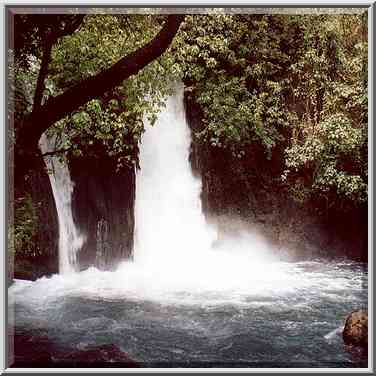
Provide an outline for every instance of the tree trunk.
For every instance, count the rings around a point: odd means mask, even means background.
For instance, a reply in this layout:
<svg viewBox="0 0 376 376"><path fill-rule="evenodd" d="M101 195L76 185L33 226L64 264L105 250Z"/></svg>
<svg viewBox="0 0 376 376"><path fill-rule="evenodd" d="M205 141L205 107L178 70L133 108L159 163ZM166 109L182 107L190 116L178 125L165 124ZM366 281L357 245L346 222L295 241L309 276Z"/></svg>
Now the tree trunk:
<svg viewBox="0 0 376 376"><path fill-rule="evenodd" d="M29 117L25 119L24 123L19 131L17 143L23 148L33 153L38 150L38 143L41 136L46 130L56 122L80 107L92 99L99 97L109 90L119 85L125 80L131 76L136 74L147 65L165 52L171 43L178 30L180 25L184 18L182 15L169 15L165 25L155 38L141 48L121 59L111 67L101 72L96 75L83 80L79 83L62 94L47 100L45 104L35 109Z"/></svg>

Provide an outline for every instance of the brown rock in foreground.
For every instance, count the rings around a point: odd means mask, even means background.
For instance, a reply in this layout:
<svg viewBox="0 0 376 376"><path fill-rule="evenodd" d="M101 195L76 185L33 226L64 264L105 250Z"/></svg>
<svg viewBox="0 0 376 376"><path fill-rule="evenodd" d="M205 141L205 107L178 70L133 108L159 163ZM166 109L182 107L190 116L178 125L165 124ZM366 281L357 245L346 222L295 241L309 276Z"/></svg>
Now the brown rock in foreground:
<svg viewBox="0 0 376 376"><path fill-rule="evenodd" d="M24 333L14 333L14 362L9 367L29 367L53 368L56 367L111 367L134 368L141 366L133 360L121 349L117 345L111 344L103 344L87 346L83 349L79 349L72 347L60 346L50 338L43 331L25 331Z"/></svg>
<svg viewBox="0 0 376 376"><path fill-rule="evenodd" d="M346 319L345 326L343 332L343 339L346 345L353 345L366 347L368 344L368 313L363 310L353 311Z"/></svg>
<svg viewBox="0 0 376 376"><path fill-rule="evenodd" d="M102 345L96 346L91 346L83 350L77 350L73 351L68 354L64 355L60 360L81 364L79 363L91 364L95 365L97 363L119 363L127 367L138 367L138 364L129 358L128 355L115 345L111 344L106 344Z"/></svg>

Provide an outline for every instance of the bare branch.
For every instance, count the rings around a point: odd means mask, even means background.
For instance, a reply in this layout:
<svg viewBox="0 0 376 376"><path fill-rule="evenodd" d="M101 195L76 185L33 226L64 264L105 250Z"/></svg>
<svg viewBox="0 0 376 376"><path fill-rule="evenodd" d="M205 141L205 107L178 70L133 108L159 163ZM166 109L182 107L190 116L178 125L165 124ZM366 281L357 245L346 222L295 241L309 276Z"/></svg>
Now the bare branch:
<svg viewBox="0 0 376 376"><path fill-rule="evenodd" d="M48 68L51 58L51 54L52 44L48 41L43 49L43 52L42 61L38 76L35 93L34 95L33 108L33 112L35 112L42 104L43 93L45 88L45 86L44 82L48 72Z"/></svg>
<svg viewBox="0 0 376 376"><path fill-rule="evenodd" d="M72 148L68 148L64 149L57 149L53 151L44 153L43 152L42 157L51 156L53 156L57 154L63 154L72 150Z"/></svg>

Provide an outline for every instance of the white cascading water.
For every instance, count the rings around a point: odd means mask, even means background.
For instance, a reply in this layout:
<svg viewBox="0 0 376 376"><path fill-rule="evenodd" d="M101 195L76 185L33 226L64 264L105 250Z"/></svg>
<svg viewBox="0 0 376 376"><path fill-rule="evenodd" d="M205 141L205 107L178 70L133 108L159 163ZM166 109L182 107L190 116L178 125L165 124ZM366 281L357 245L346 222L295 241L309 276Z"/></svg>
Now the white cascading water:
<svg viewBox="0 0 376 376"><path fill-rule="evenodd" d="M238 305L270 304L272 298L280 301L289 296L299 296L305 300L307 293L324 294L327 290L340 292L347 288L362 289L361 275L348 278L347 271L341 269L341 265L311 261L303 262L283 262L261 236L247 232L239 232L236 236L217 239L217 230L206 223L201 208L200 194L201 188L200 180L193 176L189 160L189 151L191 139L190 131L185 119L183 100L183 87L179 86L174 96L169 97L154 127L145 120L145 130L140 147L140 170L137 175L136 202L136 232L134 260L121 263L115 272L100 271L93 267L79 273L73 273L36 281L31 289L22 290L27 284L19 282L11 289L16 295L22 291L22 299L32 302L55 301L58 296L79 295L89 298L146 300L174 304L222 305L228 303ZM71 201L72 183L67 169L54 160L55 174L51 181L59 214L61 271L72 270L77 250L84 240L74 227L71 211Z"/></svg>
<svg viewBox="0 0 376 376"><path fill-rule="evenodd" d="M59 274L34 281L16 280L9 289L8 302L14 313L9 315L10 323L22 336L23 330L36 332L37 338L44 332L64 348L68 345L74 351L104 344L114 344L136 361L149 365L172 361L180 367L187 362L224 365L223 361L250 362L252 368L261 364L282 367L290 360L302 368L305 363L324 368L334 360L353 366L344 348L341 336L343 319L349 312L367 304L367 277L362 266L349 262L321 260L290 262L280 260L269 246L262 238L248 232L241 232L237 235L217 238L217 231L205 222L200 203L200 180L193 176L188 158L191 136L184 115L182 86L175 95L167 99L167 107L162 110L154 127L146 122L140 150L140 170L137 174L136 205L136 236L134 260L121 263L115 272L101 271L93 267L77 273ZM83 240L73 224L71 209L72 184L67 168L53 159L51 164L56 170L51 179L59 216L61 271L72 270L75 263L75 255ZM42 144L44 152L48 150L47 140L43 139Z"/></svg>
<svg viewBox="0 0 376 376"><path fill-rule="evenodd" d="M201 190L201 181L193 176L189 162L189 152L191 140L190 131L186 123L183 105L183 88L178 86L176 95L168 98L166 109L162 111L155 125L151 126L148 120L144 120L146 130L142 138L142 142L140 146L140 170L137 175L135 215L136 225L135 261L142 263L146 268L148 264L162 266L166 264L177 266L182 265L186 266L192 262L196 263L203 250L209 249L216 236L214 229L209 228L202 213L200 196Z"/></svg>
<svg viewBox="0 0 376 376"><path fill-rule="evenodd" d="M84 240L84 236L80 234L74 223L72 212L72 204L71 199L74 185L71 180L68 166L61 162L57 156L46 156L44 159L47 167L57 210L59 227L59 241L58 245L59 251L59 271L61 274L72 273L78 270L77 259L77 252L82 247ZM40 140L39 145L42 153L51 152L55 150L55 138L43 134Z"/></svg>
<svg viewBox="0 0 376 376"><path fill-rule="evenodd" d="M193 175L189 160L191 136L185 117L183 98L184 93L182 84L176 88L176 94L167 99L166 108L162 110L154 127L145 118L145 130L140 147L140 170L137 175L135 215L136 223L136 237L133 263L127 262L120 266L119 271L127 286L139 295L167 299L182 293L186 296L193 294L198 298L197 294L233 292L227 298L242 292L249 293L250 283L255 290L254 285L258 278L264 279L264 283L260 285L261 290L265 288L264 268L268 267L269 271L273 271L272 261L277 261L264 241L255 235L243 232L235 239L227 238L217 242L217 230L207 223L202 212L200 195L201 191L201 180ZM275 278L280 278L281 274L272 272L266 284L271 287Z"/></svg>

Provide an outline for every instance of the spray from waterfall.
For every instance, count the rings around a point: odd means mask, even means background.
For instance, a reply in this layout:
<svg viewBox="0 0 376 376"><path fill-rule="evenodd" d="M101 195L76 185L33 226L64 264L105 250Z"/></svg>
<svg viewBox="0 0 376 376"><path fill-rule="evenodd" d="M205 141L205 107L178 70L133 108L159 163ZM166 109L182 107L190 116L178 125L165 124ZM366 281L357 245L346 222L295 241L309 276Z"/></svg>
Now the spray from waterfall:
<svg viewBox="0 0 376 376"><path fill-rule="evenodd" d="M367 306L368 277L363 265L347 261L317 260L292 262L280 260L263 238L249 232L248 227L240 229L234 221L227 222L238 231L226 231L226 235L207 224L202 212L200 196L201 181L192 174L189 158L191 135L184 115L183 88L179 87L174 96L169 97L154 127L145 120L145 130L140 147L140 169L137 174L135 211L136 231L134 258L119 265L116 271L105 271L92 267L76 273L66 273L77 269L76 255L84 240L74 225L71 208L72 184L68 168L55 157L46 158L46 164L53 172L50 177L59 217L60 274L34 281L17 280L8 288L8 304L14 314L9 315L9 328L15 328L15 338L29 338L38 345L40 338L56 350L46 362L55 367L60 353L64 362L71 360L70 354L88 359L87 354L98 354L104 343L119 348L142 366L190 366L233 365L255 367L268 364L282 368L290 360L299 367L309 362L314 367L353 367L366 366L349 358L342 341L342 321L348 311ZM97 222L97 247L91 250L100 260L106 253L110 225L105 219ZM40 148L46 153L54 148L54 141L43 136ZM19 352L24 349L28 359L30 352L27 344L14 347Z"/></svg>
<svg viewBox="0 0 376 376"><path fill-rule="evenodd" d="M352 265L318 261L300 262L283 261L263 238L247 231L240 231L236 234L218 237L216 229L207 224L202 212L200 199L201 181L192 174L189 158L191 135L185 117L183 102L183 87L179 86L174 96L169 97L154 127L145 120L145 130L140 147L140 170L137 175L135 208L136 232L134 259L121 263L115 272L101 271L93 267L78 273L71 273L40 279L32 283L19 281L12 286L12 296L33 307L55 307L60 297L79 296L85 299L133 301L152 301L175 305L223 306L229 304L237 306L266 307L270 305L272 310L280 310L283 305L288 311L293 307L311 307L311 303L334 297L336 303L343 298L353 302L352 291L357 293L364 290L364 275ZM59 217L60 269L62 273L77 269L76 253L84 240L74 225L71 209L71 197L73 186L67 167L55 158L46 158L47 165L55 171L50 177ZM41 148L45 152L53 148L53 140L42 137ZM103 235L107 232L105 223L101 223L97 230ZM102 252L101 248L91 252Z"/></svg>
<svg viewBox="0 0 376 376"><path fill-rule="evenodd" d="M208 226L202 213L200 196L201 190L201 180L193 176L189 161L189 152L191 140L190 130L186 122L183 101L183 85L176 87L176 94L167 99L166 107L159 116L157 122L154 127L145 119L145 130L140 147L140 169L137 178L135 212L136 226L135 261L154 265L160 261L171 265L187 263L199 258L203 249L209 249L216 238L216 230Z"/></svg>
<svg viewBox="0 0 376 376"><path fill-rule="evenodd" d="M77 254L86 239L81 235L75 225L73 218L71 201L74 184L71 180L69 170L67 165L61 162L57 156L51 155L44 158L47 167L57 210L59 227L59 272L63 274L70 273L78 271ZM55 148L55 138L43 134L40 140L39 145L42 153L52 152Z"/></svg>
<svg viewBox="0 0 376 376"><path fill-rule="evenodd" d="M137 175L135 211L136 233L134 255L134 261L120 265L117 276L128 279L121 284L138 291L142 295L166 296L170 294L183 293L193 294L207 292L222 293L232 291L237 294L241 292L248 293L250 285L254 285L258 278L263 279L266 266L273 272L272 261L279 260L271 254L271 250L261 238L249 233L239 233L236 238L218 238L217 229L207 223L201 207L201 180L193 175L189 160L191 134L186 119L183 99L184 91L182 85L176 88L175 94L167 99L166 108L162 110L154 127L145 119L145 130L140 147L140 170ZM273 277L280 278L277 268L267 282L268 286L273 281Z"/></svg>

